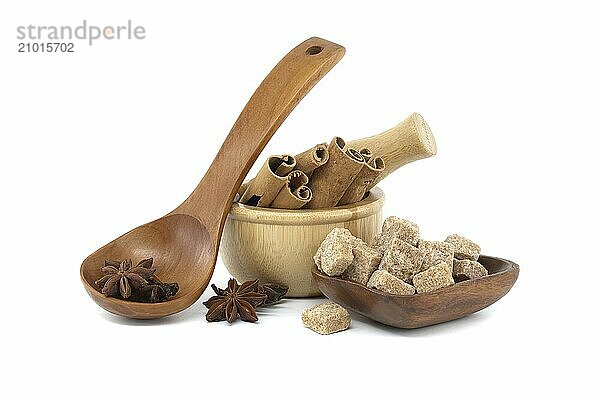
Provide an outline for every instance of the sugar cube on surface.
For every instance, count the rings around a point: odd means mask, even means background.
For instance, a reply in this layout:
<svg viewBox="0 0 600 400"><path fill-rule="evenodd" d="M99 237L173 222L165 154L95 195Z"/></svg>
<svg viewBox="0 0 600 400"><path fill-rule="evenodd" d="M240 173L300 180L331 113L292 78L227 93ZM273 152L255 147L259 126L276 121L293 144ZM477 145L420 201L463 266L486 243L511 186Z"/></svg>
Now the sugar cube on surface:
<svg viewBox="0 0 600 400"><path fill-rule="evenodd" d="M310 329L320 334L325 335L345 330L349 328L351 320L350 316L347 310L335 303L329 301L309 308L303 311L301 318L304 325Z"/></svg>

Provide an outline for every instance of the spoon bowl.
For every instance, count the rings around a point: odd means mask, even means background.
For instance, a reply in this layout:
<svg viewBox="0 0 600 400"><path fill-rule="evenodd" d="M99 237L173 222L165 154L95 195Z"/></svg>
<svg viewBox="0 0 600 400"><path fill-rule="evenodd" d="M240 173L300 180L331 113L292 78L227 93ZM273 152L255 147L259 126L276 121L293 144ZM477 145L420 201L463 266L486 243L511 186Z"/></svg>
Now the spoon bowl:
<svg viewBox="0 0 600 400"><path fill-rule="evenodd" d="M86 258L81 267L81 278L86 290L95 302L107 311L119 315L140 319L149 319L167 316L187 307L194 303L208 283L212 274L213 251L209 234L202 222L186 214L172 214L134 229L101 248ZM150 257L154 258L154 266L159 272L161 280L165 282L178 282L179 292L167 302L159 303L144 303L122 300L105 296L94 282L102 276L99 266L103 265L104 260L121 260L132 258L134 265L141 260Z"/></svg>
<svg viewBox="0 0 600 400"><path fill-rule="evenodd" d="M330 71L344 55L345 49L336 44L314 36L292 49L272 70L253 94L233 126L207 172L196 188L183 203L167 216L141 226L121 236L88 256L81 265L80 277L87 292L97 304L111 313L138 319L153 319L176 313L188 307L198 299L207 286L213 273L224 223L234 197L251 166L272 136L291 111L322 77ZM116 260L132 259L134 264L147 257L153 257L157 276L164 282L177 282L180 290L174 297L163 303L141 303L104 296L94 282L99 278L105 260Z"/></svg>

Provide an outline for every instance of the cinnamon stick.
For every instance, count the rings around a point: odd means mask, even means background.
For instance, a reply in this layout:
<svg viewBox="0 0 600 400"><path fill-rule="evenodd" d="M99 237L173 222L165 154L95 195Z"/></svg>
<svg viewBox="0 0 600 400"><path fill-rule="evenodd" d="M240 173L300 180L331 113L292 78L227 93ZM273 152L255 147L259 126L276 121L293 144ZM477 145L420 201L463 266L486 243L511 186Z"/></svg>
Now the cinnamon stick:
<svg viewBox="0 0 600 400"><path fill-rule="evenodd" d="M367 192L373 187L375 182L385 169L385 165L384 160L380 157L375 157L370 159L368 163L366 163L350 185L338 203L338 205L344 205L354 203L362 200Z"/></svg>
<svg viewBox="0 0 600 400"><path fill-rule="evenodd" d="M302 171L309 177L313 174L314 170L318 168L328 162L329 156L328 148L326 143L322 143L315 146L295 156L296 162L296 169Z"/></svg>
<svg viewBox="0 0 600 400"><path fill-rule="evenodd" d="M350 185L361 170L364 164L364 157L355 149L346 147L345 141L339 137L335 137L328 146L329 156L329 161L319 168L315 170L308 186L312 189L313 199L304 207L311 209L328 208L336 206Z"/></svg>
<svg viewBox="0 0 600 400"><path fill-rule="evenodd" d="M284 155L280 156L271 156L265 162L254 179L248 182L247 188L241 197L240 202L249 205L263 207L268 207L273 201L281 189L285 184L287 180L287 175L292 171L296 164L295 158L290 155Z"/></svg>
<svg viewBox="0 0 600 400"><path fill-rule="evenodd" d="M360 149L359 152L363 157L365 161L365 163L369 162L373 155L370 149L365 147Z"/></svg>
<svg viewBox="0 0 600 400"><path fill-rule="evenodd" d="M234 202L239 202L241 199L248 186L250 181L245 181L247 182L243 182L238 190L236 195L234 198Z"/></svg>
<svg viewBox="0 0 600 400"><path fill-rule="evenodd" d="M305 185L308 183L309 179L303 171L295 170L288 175L286 183L270 206L271 208L288 209L299 209L312 199L312 191Z"/></svg>

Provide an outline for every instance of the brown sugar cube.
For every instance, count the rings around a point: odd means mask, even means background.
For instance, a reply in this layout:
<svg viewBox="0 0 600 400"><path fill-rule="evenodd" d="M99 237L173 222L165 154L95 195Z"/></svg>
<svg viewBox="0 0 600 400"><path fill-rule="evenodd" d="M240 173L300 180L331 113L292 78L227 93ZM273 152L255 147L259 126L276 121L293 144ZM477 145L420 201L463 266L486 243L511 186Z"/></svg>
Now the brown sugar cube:
<svg viewBox="0 0 600 400"><path fill-rule="evenodd" d="M330 234L337 237L339 236L341 240L348 242L353 248L362 245L367 245L363 240L359 238L354 236L348 229L344 228L333 228Z"/></svg>
<svg viewBox="0 0 600 400"><path fill-rule="evenodd" d="M382 230L382 233L391 234L396 237L416 247L419 239L419 229L418 225L410 221L396 217L387 217L384 222Z"/></svg>
<svg viewBox="0 0 600 400"><path fill-rule="evenodd" d="M372 241L372 243L370 243L370 246L374 248L378 248L379 247L379 243L381 239L382 234L381 233L377 233L379 234L376 234Z"/></svg>
<svg viewBox="0 0 600 400"><path fill-rule="evenodd" d="M322 243L317 250L313 258L314 261L319 270L321 269L321 258L323 250L323 248Z"/></svg>
<svg viewBox="0 0 600 400"><path fill-rule="evenodd" d="M366 245L362 240L353 236L348 229L342 228L334 228L326 237L321 244L313 258L318 268L329 276L338 276L344 273L353 261L354 257L352 250L357 246Z"/></svg>
<svg viewBox="0 0 600 400"><path fill-rule="evenodd" d="M488 272L484 266L477 261L469 260L459 260L455 259L453 262L453 276L457 281L461 281L487 276Z"/></svg>
<svg viewBox="0 0 600 400"><path fill-rule="evenodd" d="M389 248L385 252L378 269L387 271L396 277L410 284L414 275L422 271L424 254L421 250L403 241L398 238L394 238L390 244Z"/></svg>
<svg viewBox="0 0 600 400"><path fill-rule="evenodd" d="M381 257L382 256L383 256L387 247L384 244L385 240L383 238L381 233L380 233L375 236L371 245L371 247L378 251Z"/></svg>
<svg viewBox="0 0 600 400"><path fill-rule="evenodd" d="M445 240L445 242L450 243L454 248L454 257L458 259L470 259L476 261L480 255L481 249L479 245L468 239L464 237L454 234L448 236Z"/></svg>
<svg viewBox="0 0 600 400"><path fill-rule="evenodd" d="M452 285L454 281L452 277L451 268L444 262L443 262L431 267L425 271L416 274L413 279L413 284L417 292L420 293L431 292L438 289Z"/></svg>
<svg viewBox="0 0 600 400"><path fill-rule="evenodd" d="M425 270L441 262L445 262L449 266L453 266L454 248L451 244L445 242L435 241L419 240L418 248L424 253L423 269Z"/></svg>
<svg viewBox="0 0 600 400"><path fill-rule="evenodd" d="M417 225L407 220L401 219L392 215L391 217L386 218L383 225L381 234L377 238L375 244L373 245L379 249L382 256L389 247L394 239L397 238L414 246L417 245L419 237L419 229Z"/></svg>
<svg viewBox="0 0 600 400"><path fill-rule="evenodd" d="M438 251L441 252L454 252L454 248L452 244L445 242L439 241L419 240L418 247L420 249L424 252Z"/></svg>
<svg viewBox="0 0 600 400"><path fill-rule="evenodd" d="M353 248L359 247L361 246L370 247L363 240L352 235L350 235L350 236L348 239L349 242Z"/></svg>
<svg viewBox="0 0 600 400"><path fill-rule="evenodd" d="M397 278L385 270L377 270L372 275L367 283L367 287L372 288L392 294L403 295L411 295L415 293L415 288L409 284Z"/></svg>
<svg viewBox="0 0 600 400"><path fill-rule="evenodd" d="M325 335L345 330L349 328L351 320L347 310L335 303L329 301L309 308L303 311L301 318L304 325L314 331L320 334Z"/></svg>
<svg viewBox="0 0 600 400"><path fill-rule="evenodd" d="M378 251L369 247L363 243L354 248L353 251L354 258L351 264L343 274L342 277L351 281L366 285L370 277L377 268L378 268L381 258Z"/></svg>

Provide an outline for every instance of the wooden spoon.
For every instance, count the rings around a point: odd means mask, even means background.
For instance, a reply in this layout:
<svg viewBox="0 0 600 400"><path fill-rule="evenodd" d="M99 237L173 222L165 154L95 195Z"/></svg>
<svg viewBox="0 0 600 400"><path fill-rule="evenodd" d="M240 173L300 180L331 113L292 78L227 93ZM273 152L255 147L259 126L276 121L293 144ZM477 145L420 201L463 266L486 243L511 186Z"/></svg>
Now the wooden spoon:
<svg viewBox="0 0 600 400"><path fill-rule="evenodd" d="M303 42L288 53L274 68L257 89L241 113L205 175L191 195L176 209L164 217L134 229L104 246L86 258L81 265L80 273L83 284L88 293L97 304L111 313L138 319L155 319L182 311L198 299L208 284L213 273L224 222L234 196L250 168L270 138L293 109L321 78L333 68L346 52L340 45L315 37ZM115 260L132 259L134 263L146 257L153 257L158 276L165 282L178 282L180 289L178 294L169 301L161 303L144 303L132 302L104 296L93 282L101 276L101 269L106 259Z"/></svg>

